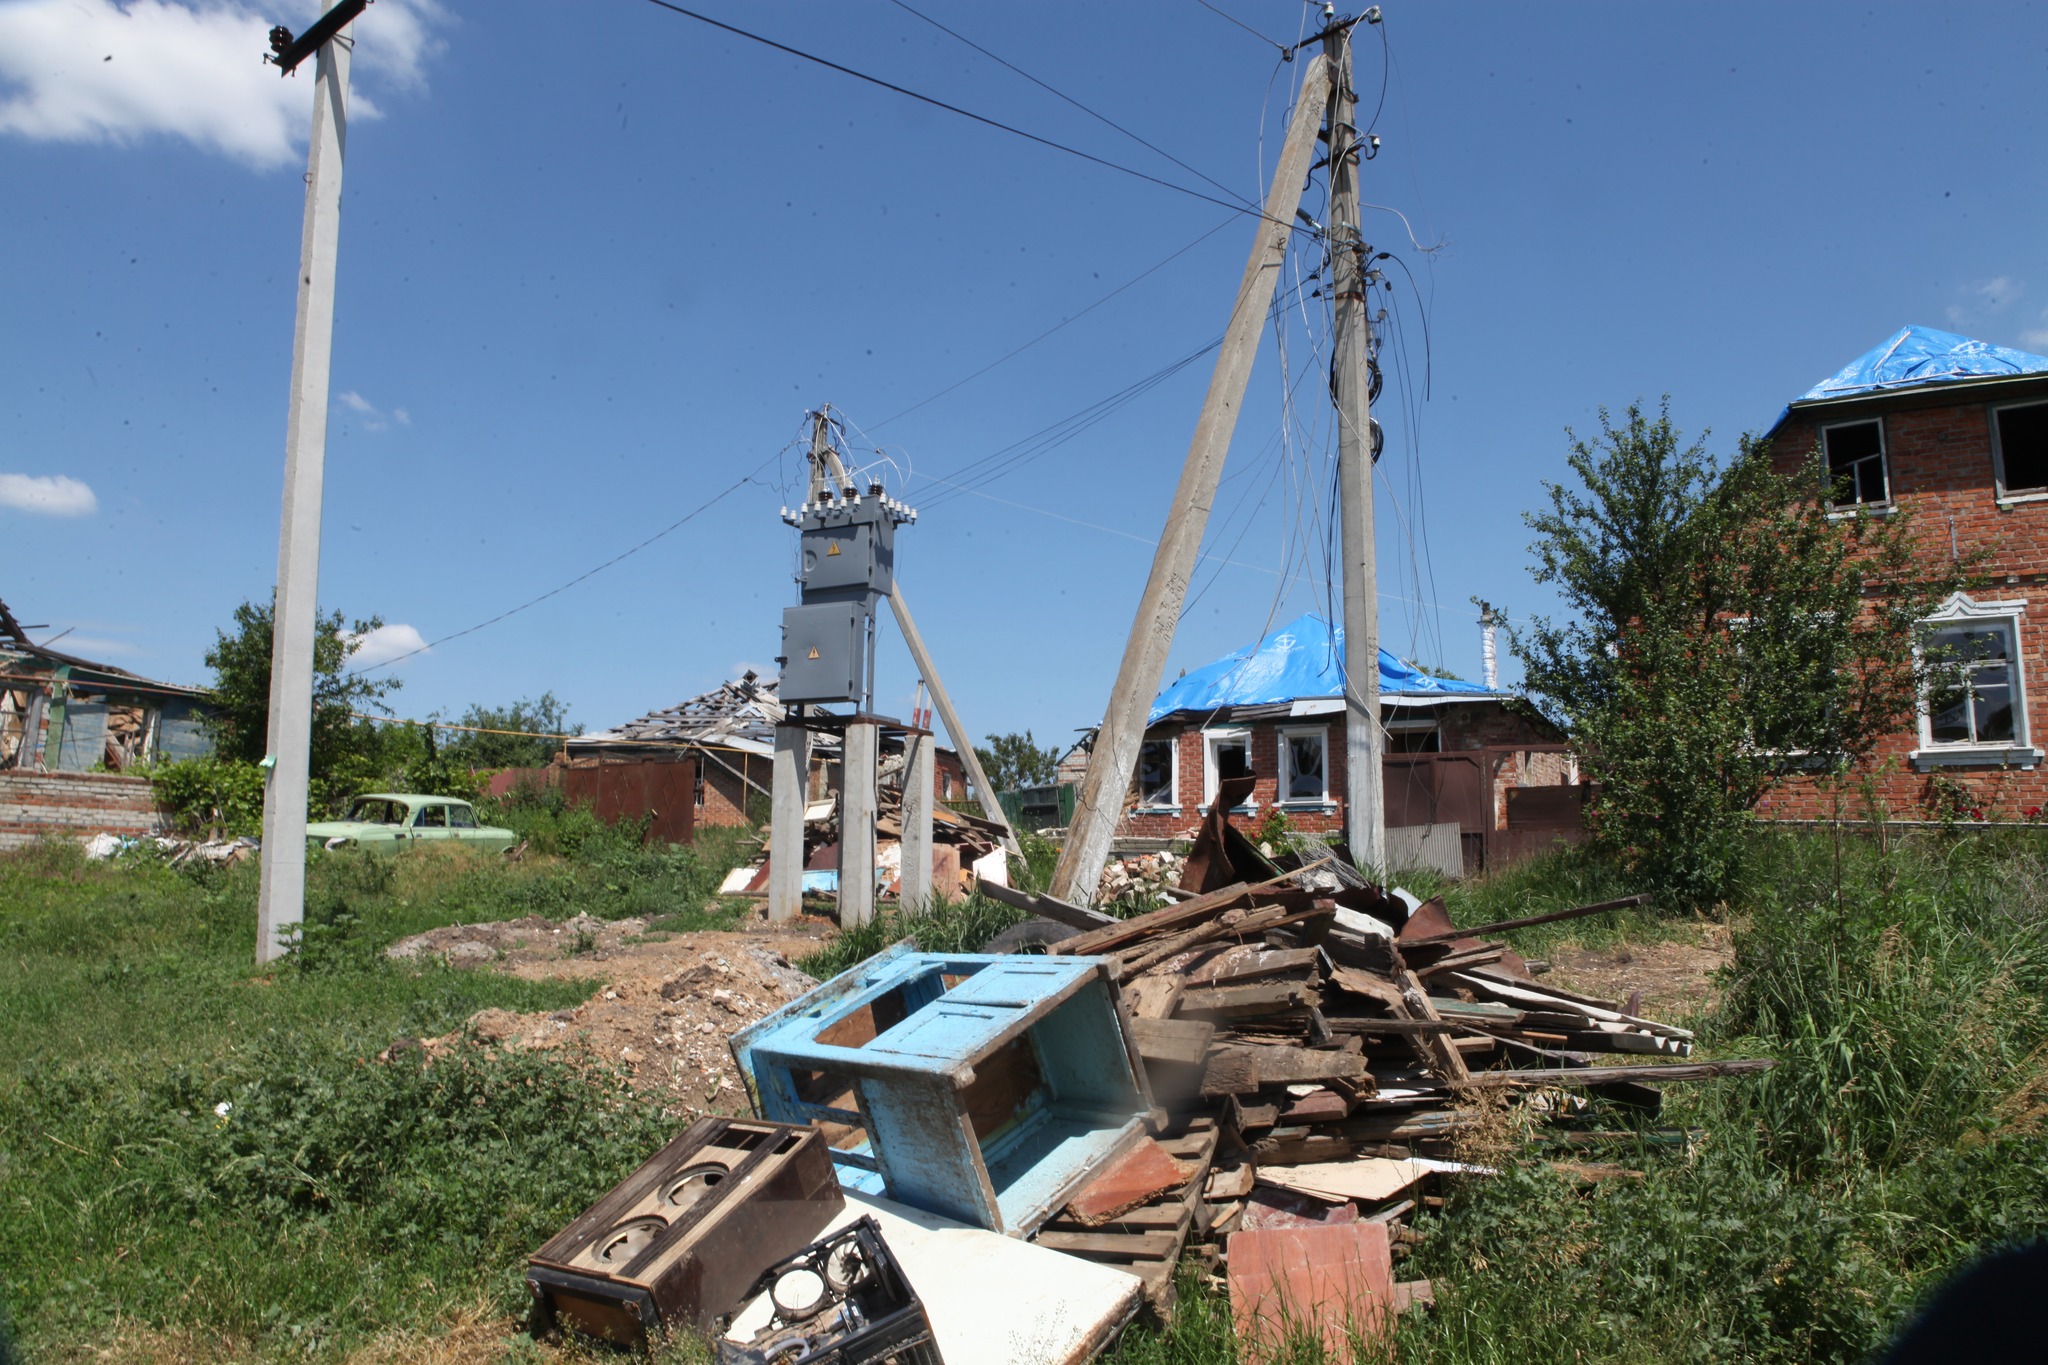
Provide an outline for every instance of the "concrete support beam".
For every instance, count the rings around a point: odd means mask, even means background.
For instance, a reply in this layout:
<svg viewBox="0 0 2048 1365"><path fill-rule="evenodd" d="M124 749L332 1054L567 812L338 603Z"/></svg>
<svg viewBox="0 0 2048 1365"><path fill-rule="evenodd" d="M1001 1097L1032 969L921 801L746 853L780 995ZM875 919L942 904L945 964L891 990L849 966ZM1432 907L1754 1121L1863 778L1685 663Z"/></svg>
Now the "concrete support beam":
<svg viewBox="0 0 2048 1365"><path fill-rule="evenodd" d="M876 833L879 727L870 720L849 721L844 730L838 883L839 924L843 929L870 923L875 912Z"/></svg>
<svg viewBox="0 0 2048 1365"><path fill-rule="evenodd" d="M936 736L914 733L907 736L903 796L899 903L907 912L926 910L934 897L932 872L935 759Z"/></svg>
<svg viewBox="0 0 2048 1365"><path fill-rule="evenodd" d="M770 921L788 921L800 914L804 860L804 814L808 799L809 734L801 724L785 724L776 726L771 789L770 865L768 915Z"/></svg>

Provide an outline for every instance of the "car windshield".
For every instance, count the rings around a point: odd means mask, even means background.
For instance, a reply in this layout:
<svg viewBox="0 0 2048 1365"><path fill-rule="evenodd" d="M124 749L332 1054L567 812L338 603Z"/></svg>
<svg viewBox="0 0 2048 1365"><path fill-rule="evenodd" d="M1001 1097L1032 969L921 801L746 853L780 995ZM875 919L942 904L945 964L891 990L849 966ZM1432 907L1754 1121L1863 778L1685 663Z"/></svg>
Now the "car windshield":
<svg viewBox="0 0 2048 1365"><path fill-rule="evenodd" d="M405 823L407 809L400 803L386 799L366 798L357 800L349 813L349 819L356 822L378 824L401 825Z"/></svg>

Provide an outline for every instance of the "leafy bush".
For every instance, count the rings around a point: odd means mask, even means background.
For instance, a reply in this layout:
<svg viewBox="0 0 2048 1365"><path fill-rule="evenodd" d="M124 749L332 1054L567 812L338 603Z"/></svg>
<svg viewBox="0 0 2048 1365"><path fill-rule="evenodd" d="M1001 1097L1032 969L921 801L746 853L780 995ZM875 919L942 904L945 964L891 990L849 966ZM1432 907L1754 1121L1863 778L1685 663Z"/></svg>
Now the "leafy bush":
<svg viewBox="0 0 2048 1365"><path fill-rule="evenodd" d="M159 764L149 770L153 798L180 831L197 836L215 829L229 836L254 836L260 833L264 796L264 773L255 763L233 759L210 757Z"/></svg>

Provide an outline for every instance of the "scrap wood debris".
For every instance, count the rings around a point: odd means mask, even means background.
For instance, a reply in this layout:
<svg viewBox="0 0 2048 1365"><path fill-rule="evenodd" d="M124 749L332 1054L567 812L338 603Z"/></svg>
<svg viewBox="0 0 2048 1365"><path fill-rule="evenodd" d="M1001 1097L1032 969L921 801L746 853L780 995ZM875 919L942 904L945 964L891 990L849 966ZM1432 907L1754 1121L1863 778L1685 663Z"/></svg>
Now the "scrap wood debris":
<svg viewBox="0 0 2048 1365"><path fill-rule="evenodd" d="M1436 1205L1443 1175L1491 1173L1471 1158L1475 1150L1502 1157L1524 1144L1597 1146L1603 1134L1564 1134L1544 1122L1588 1113L1587 1094L1653 1114L1661 1097L1654 1084L1748 1074L1771 1066L1770 1060L1691 1061L1694 1033L1635 1013L1626 1004L1543 983L1496 934L1526 925L1600 913L1643 902L1642 896L1458 930L1437 899L1418 905L1372 886L1340 885L1320 859L1282 870L1228 839L1227 819L1188 860L1182 900L1125 921L1082 920L1071 907L1036 898L1034 909L1086 929L1049 947L1052 954L1109 956L1118 964L1123 1002L1157 1102L1171 1115L1164 1142L1194 1143L1190 1178L1118 1213L1117 1168L1087 1184L1038 1240L1139 1273L1155 1310L1170 1312L1176 1264L1191 1247L1230 1289L1243 1343L1256 1359L1270 1318L1252 1298L1279 1293L1317 1311L1370 1325L1432 1301L1428 1281L1396 1282L1391 1274L1420 1238L1407 1222L1418 1207ZM1362 1265L1334 1275L1317 1240L1359 1222L1384 1225L1387 1237L1343 1240L1340 1255ZM1642 1178L1609 1162L1553 1161L1566 1179Z"/></svg>

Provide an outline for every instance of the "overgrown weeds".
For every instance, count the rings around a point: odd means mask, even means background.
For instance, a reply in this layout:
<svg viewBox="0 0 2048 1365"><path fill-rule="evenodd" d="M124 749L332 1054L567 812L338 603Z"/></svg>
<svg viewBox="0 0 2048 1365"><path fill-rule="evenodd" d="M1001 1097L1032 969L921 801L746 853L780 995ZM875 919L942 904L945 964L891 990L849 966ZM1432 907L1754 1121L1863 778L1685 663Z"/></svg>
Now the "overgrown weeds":
<svg viewBox="0 0 2048 1365"><path fill-rule="evenodd" d="M919 951L950 953L976 953L999 932L1028 918L1024 912L977 894L958 901L942 902L927 909L905 911L892 907L882 909L868 925L842 930L816 952L798 961L798 968L820 980L828 979L905 938L911 939Z"/></svg>

